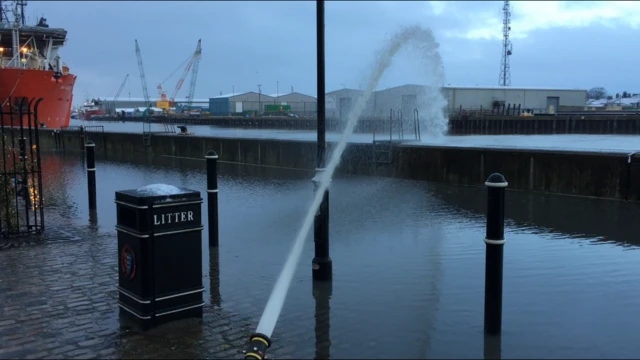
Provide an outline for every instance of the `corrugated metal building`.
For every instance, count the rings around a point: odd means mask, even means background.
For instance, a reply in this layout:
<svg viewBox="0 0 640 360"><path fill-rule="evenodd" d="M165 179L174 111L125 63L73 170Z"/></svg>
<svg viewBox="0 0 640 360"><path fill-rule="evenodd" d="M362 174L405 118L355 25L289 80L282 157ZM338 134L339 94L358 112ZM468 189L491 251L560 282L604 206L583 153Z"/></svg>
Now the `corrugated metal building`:
<svg viewBox="0 0 640 360"><path fill-rule="evenodd" d="M303 94L296 92L284 94L273 94L270 96L274 98L274 104L283 105L290 105L291 109L291 112L300 116L315 116L317 111L317 98L312 96Z"/></svg>
<svg viewBox="0 0 640 360"><path fill-rule="evenodd" d="M481 108L490 109L496 104L511 104L516 106L520 105L522 109L548 110L551 105L556 110L561 106L586 106L587 100L587 90L571 89L558 89L523 87L481 87L463 86L449 87L444 87L449 111L455 111L461 108L464 109L476 110Z"/></svg>
<svg viewBox="0 0 640 360"><path fill-rule="evenodd" d="M398 116L399 109L405 117L412 113L415 109L419 107L419 102L424 102L428 101L428 95L433 91L442 91L442 88L436 88L419 85L409 84L376 91L373 95L374 99L374 116L381 117L389 116L390 110L393 110L394 116Z"/></svg>
<svg viewBox="0 0 640 360"><path fill-rule="evenodd" d="M315 97L299 93L279 94L268 95L252 92L237 94L228 94L214 97L209 100L209 107L212 116L228 116L232 114L238 115L242 113L254 112L259 110L264 111L265 105L290 105L292 113L302 116L312 116L316 114L317 108L317 100Z"/></svg>
<svg viewBox="0 0 640 360"><path fill-rule="evenodd" d="M448 103L446 108L450 113L461 109L490 109L496 104L510 104L517 107L519 103L522 109L548 110L550 105L557 109L561 106L585 106L587 99L587 91L574 89L552 89L512 87L453 87L449 86L436 89L421 85L410 84L387 89L374 91L362 116L387 117L391 108L396 115L398 110L402 110L404 116L410 113L423 102L428 102L428 94L432 91L441 91L444 98ZM363 92L355 89L342 89L326 93L326 106L327 116L332 117L344 118Z"/></svg>
<svg viewBox="0 0 640 360"><path fill-rule="evenodd" d="M345 119L351 110L355 105L356 101L363 95L363 90L345 88L342 89L326 93L325 102L326 108L326 116L331 117ZM375 96L372 95L367 104L363 112L362 116L371 116L375 115Z"/></svg>
<svg viewBox="0 0 640 360"><path fill-rule="evenodd" d="M273 104L276 99L271 96L254 92L227 94L214 97L209 99L209 108L212 116L228 116L232 114L238 114L252 112L260 112L261 107L263 109L265 104Z"/></svg>

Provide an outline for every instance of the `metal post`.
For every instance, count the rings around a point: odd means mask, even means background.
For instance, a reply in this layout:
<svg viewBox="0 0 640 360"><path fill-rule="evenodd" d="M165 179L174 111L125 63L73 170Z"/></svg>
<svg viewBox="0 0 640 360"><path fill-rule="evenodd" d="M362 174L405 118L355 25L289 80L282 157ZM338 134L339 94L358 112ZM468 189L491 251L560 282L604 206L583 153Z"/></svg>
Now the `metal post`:
<svg viewBox="0 0 640 360"><path fill-rule="evenodd" d="M220 269L219 252L219 248L215 247L216 248L210 248L209 253L209 257L210 267L209 272L210 282L210 286L211 304L220 307L221 305L220 278Z"/></svg>
<svg viewBox="0 0 640 360"><path fill-rule="evenodd" d="M218 195L217 172L217 166L218 156L215 151L211 150L207 152L205 157L207 169L207 188L208 210L208 223L209 247L218 247L219 243L218 205Z"/></svg>
<svg viewBox="0 0 640 360"><path fill-rule="evenodd" d="M505 241L504 234L505 196L505 190L508 184L503 175L499 173L494 173L489 176L485 184L488 190L486 234L485 240L486 246L485 281L484 327L486 333L491 334L497 334L501 333L502 321L503 269L503 253Z"/></svg>
<svg viewBox="0 0 640 360"><path fill-rule="evenodd" d="M315 359L330 359L330 347L331 343L330 334L330 300L332 296L332 282L313 282L313 295L315 302L315 348L316 352Z"/></svg>
<svg viewBox="0 0 640 360"><path fill-rule="evenodd" d="M325 80L325 52L324 21L324 0L316 0L317 44L317 92L318 108L317 131L317 169L318 175L324 175L325 166L326 144L326 133ZM329 193L328 188L323 195L322 201L314 220L314 233L315 255L312 261L312 276L314 280L332 280L332 262L329 256ZM322 176L316 176L314 180L316 191L321 180Z"/></svg>
<svg viewBox="0 0 640 360"><path fill-rule="evenodd" d="M87 161L86 159L88 186L89 210L96 210L96 176L95 172L96 168L95 161L95 145L93 141L89 141L85 144L86 154Z"/></svg>

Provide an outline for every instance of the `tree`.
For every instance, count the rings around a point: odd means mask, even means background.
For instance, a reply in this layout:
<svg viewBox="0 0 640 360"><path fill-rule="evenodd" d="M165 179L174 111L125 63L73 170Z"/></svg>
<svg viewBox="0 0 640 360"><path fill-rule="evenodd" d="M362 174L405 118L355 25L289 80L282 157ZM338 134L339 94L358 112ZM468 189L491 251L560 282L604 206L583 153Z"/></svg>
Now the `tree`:
<svg viewBox="0 0 640 360"><path fill-rule="evenodd" d="M612 100L613 98L613 96L609 95L608 95L606 99L608 100Z"/></svg>
<svg viewBox="0 0 640 360"><path fill-rule="evenodd" d="M628 92L625 90L624 92L623 90L622 97L623 98L628 98L629 96Z"/></svg>
<svg viewBox="0 0 640 360"><path fill-rule="evenodd" d="M607 97L608 93L604 87L595 87L588 90L588 97L591 99L599 100Z"/></svg>
<svg viewBox="0 0 640 360"><path fill-rule="evenodd" d="M620 93L616 93L615 97L616 99L620 99Z"/></svg>

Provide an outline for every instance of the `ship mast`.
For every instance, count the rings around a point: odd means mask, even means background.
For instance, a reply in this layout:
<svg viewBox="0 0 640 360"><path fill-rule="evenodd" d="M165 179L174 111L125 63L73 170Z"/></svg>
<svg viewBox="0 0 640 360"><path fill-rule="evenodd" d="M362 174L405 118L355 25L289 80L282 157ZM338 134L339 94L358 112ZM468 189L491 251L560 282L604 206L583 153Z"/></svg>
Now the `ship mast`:
<svg viewBox="0 0 640 360"><path fill-rule="evenodd" d="M0 24L10 24L9 15L9 10L7 6L3 4L3 2L4 1L0 0Z"/></svg>
<svg viewBox="0 0 640 360"><path fill-rule="evenodd" d="M27 4L27 0L17 0L16 3L16 24L20 24L19 25L18 27L26 25L25 20L25 12L24 10Z"/></svg>

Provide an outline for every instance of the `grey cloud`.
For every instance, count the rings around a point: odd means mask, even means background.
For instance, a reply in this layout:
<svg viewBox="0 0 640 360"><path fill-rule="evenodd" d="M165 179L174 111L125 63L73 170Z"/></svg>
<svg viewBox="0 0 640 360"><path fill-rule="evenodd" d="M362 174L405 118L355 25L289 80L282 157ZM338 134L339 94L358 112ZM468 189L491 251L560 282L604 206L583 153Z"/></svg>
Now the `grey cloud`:
<svg viewBox="0 0 640 360"><path fill-rule="evenodd" d="M232 91L257 91L257 84L262 84L263 93L276 93L276 81L283 93L294 87L296 91L315 95L315 2L307 1L267 2L29 2L29 12L44 13L51 26L65 26L69 31L69 42L63 52L64 60L78 76L75 101L83 100L85 88L91 96L105 96L115 92L127 72L131 80L123 92L134 97L142 96L134 49L134 37L140 41L151 96L156 97L156 83L167 77L194 49L198 39L202 38L203 54L195 97L202 98ZM371 63L375 52L388 36L404 25L420 24L433 30L440 47L446 71L446 83L465 85L493 85L497 84L501 45L499 40L469 40L444 36L448 30L465 29L488 16L500 17L501 2L447 2L444 13L437 15L430 13L431 7L423 1L399 2L330 1L326 3L327 88L357 87ZM631 87L619 72L632 72L636 51L631 46L633 31L627 28L616 29L593 26L589 28L539 30L530 34L528 38L515 40L512 61L512 84L522 86L589 87L599 85L612 89ZM382 79L381 87L423 82L415 75L421 65L405 52L397 57L396 63ZM177 74L164 87L172 90L177 80ZM187 93L188 82L181 91L182 97Z"/></svg>

